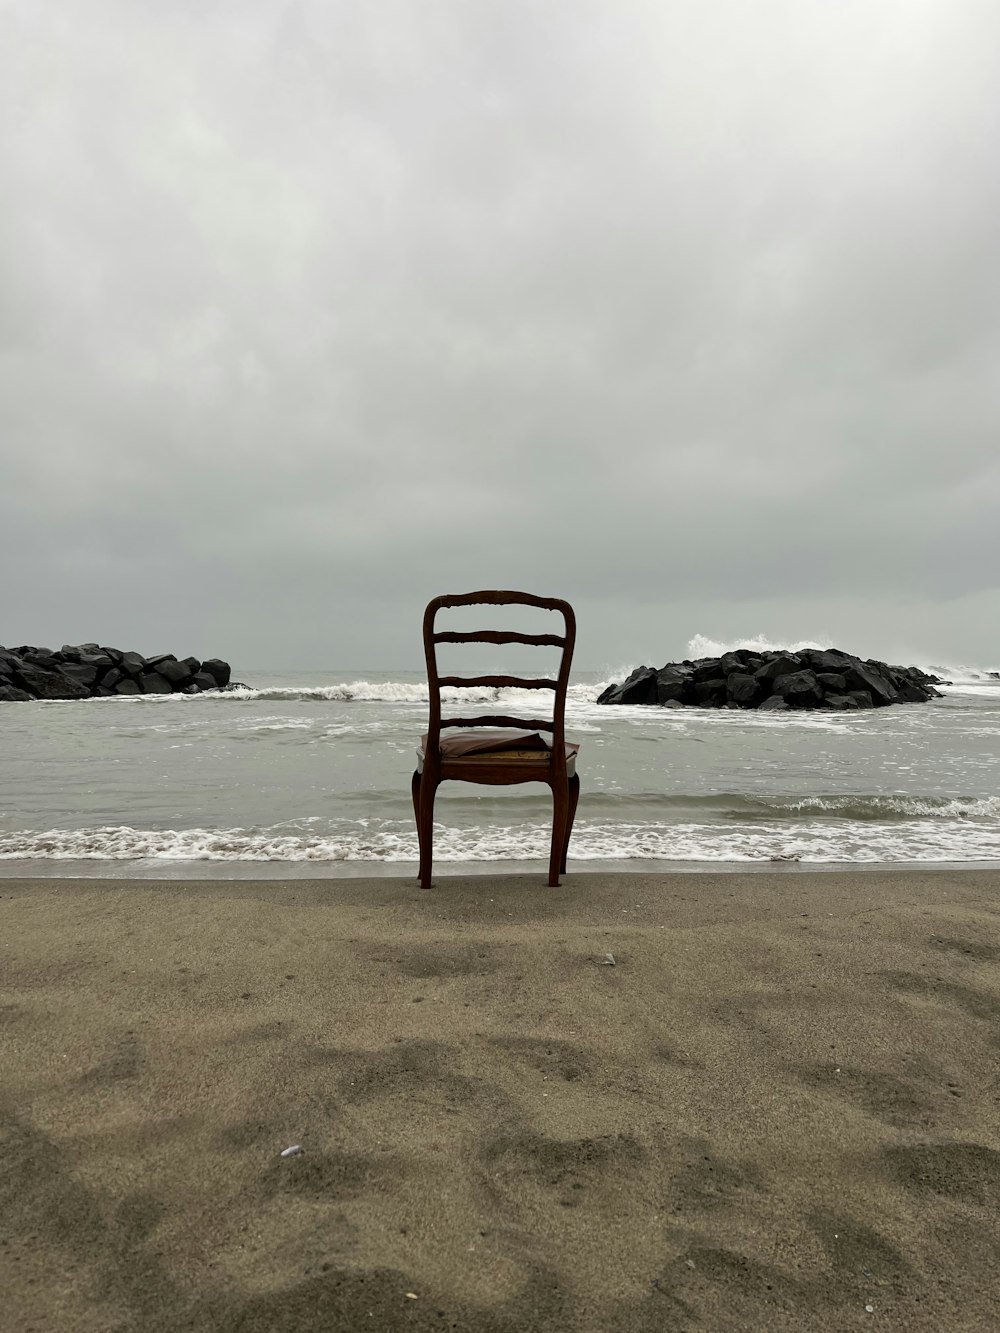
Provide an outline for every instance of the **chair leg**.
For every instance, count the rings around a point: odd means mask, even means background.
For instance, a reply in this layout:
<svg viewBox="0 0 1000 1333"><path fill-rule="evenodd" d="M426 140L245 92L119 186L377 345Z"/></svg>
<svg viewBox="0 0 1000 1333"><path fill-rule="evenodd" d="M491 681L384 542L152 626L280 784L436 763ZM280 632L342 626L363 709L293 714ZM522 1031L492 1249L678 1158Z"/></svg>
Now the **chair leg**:
<svg viewBox="0 0 1000 1333"><path fill-rule="evenodd" d="M421 774L419 770L414 770L411 781L411 791L418 842L418 847L422 847L420 824L420 804ZM418 868L418 881L420 877L420 872ZM419 856L422 860L422 850Z"/></svg>
<svg viewBox="0 0 1000 1333"><path fill-rule="evenodd" d="M568 850L574 824L580 789L580 783L579 776L575 773L569 779L569 806L567 823L562 852L560 868L561 873L566 874Z"/></svg>
<svg viewBox="0 0 1000 1333"><path fill-rule="evenodd" d="M569 815L569 787L553 786L553 822L548 881L549 888L558 886Z"/></svg>
<svg viewBox="0 0 1000 1333"><path fill-rule="evenodd" d="M417 809L417 826L420 855L419 876L421 888L428 889L431 885L433 850L433 820L434 802L437 785L433 778L424 773L418 784Z"/></svg>

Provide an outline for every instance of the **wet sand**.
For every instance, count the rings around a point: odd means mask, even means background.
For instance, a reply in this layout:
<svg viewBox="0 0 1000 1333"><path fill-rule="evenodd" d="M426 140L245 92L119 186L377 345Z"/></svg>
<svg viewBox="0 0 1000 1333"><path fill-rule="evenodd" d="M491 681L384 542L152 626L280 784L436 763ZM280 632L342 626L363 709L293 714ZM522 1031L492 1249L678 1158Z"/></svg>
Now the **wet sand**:
<svg viewBox="0 0 1000 1333"><path fill-rule="evenodd" d="M751 875L572 875L555 891L534 876L445 878L428 894L403 879L174 882L0 880L0 1325L7 1333L93 1331L467 1330L484 1333L572 1330L982 1330L997 1326L1000 1291L1000 871Z"/></svg>

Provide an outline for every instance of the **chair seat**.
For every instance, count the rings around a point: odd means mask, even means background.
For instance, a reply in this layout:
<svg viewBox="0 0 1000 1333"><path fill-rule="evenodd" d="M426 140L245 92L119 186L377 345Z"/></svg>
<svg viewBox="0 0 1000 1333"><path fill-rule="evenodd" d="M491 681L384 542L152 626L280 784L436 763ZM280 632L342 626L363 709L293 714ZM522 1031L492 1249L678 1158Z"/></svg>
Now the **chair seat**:
<svg viewBox="0 0 1000 1333"><path fill-rule="evenodd" d="M448 763L459 762L464 764L527 763L547 764L551 755L551 739L542 733L509 729L478 728L473 730L448 732L440 736L441 758ZM567 765L567 776L573 776L579 743L565 742ZM418 773L422 773L428 739L425 733L416 752Z"/></svg>

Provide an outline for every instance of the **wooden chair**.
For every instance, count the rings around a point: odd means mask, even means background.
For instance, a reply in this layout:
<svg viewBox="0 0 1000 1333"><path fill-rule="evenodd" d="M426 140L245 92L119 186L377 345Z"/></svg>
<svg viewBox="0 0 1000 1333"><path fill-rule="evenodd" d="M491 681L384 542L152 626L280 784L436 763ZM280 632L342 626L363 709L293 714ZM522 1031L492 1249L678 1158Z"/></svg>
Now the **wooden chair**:
<svg viewBox="0 0 1000 1333"><path fill-rule="evenodd" d="M560 873L565 873L567 853L579 795L579 779L574 768L579 745L566 742L564 724L566 694L575 640L575 613L566 601L518 592L494 590L436 597L427 605L423 622L423 635L429 687L429 722L411 784L420 853L419 881L422 888L430 888L432 871L434 800L440 782L453 780L492 785L506 785L537 781L548 784L553 793L553 820L548 885L558 886ZM497 675L467 677L438 675L437 644L522 644L562 648L559 671L555 680ZM454 687L507 687L551 691L555 697L551 721L502 714L442 718L441 688ZM523 605L559 612L563 618L563 634L532 634L492 630L435 632L435 619L440 609L476 605ZM454 728L491 730L465 730L443 737L441 731Z"/></svg>

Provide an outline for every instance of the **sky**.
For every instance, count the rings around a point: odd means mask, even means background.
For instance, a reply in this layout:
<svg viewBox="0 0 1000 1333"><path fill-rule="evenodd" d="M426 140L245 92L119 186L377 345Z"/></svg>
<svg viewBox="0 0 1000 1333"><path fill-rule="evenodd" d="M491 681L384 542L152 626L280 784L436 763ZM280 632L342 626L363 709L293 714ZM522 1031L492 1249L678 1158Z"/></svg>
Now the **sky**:
<svg viewBox="0 0 1000 1333"><path fill-rule="evenodd" d="M435 594L498 586L567 597L578 612L577 666L595 671L686 657L691 639L815 641L894 661L1000 664L1000 7L992 0L258 0L0 0L0 643L49 645L90 640L149 653L224 657L242 668L406 669L419 666L422 606Z"/></svg>

